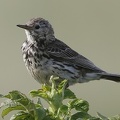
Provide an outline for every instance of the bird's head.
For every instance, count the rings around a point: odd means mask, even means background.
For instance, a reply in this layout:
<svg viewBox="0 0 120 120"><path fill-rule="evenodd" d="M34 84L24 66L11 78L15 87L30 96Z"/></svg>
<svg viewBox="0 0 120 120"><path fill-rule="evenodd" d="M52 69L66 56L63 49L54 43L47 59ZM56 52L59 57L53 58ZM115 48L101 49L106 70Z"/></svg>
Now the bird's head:
<svg viewBox="0 0 120 120"><path fill-rule="evenodd" d="M37 38L47 38L45 37L52 36L53 35L54 37L54 31L51 24L46 20L42 18L34 18L29 21L24 25L16 25L19 27L25 29L25 30L27 37L28 39L29 37L29 36Z"/></svg>

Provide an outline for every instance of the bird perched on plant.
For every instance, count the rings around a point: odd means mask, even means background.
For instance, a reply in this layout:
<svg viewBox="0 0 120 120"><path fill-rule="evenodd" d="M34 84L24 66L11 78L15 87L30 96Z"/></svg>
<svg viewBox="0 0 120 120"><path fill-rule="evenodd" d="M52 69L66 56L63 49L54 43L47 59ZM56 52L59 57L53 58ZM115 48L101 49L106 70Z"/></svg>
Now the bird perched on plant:
<svg viewBox="0 0 120 120"><path fill-rule="evenodd" d="M51 76L57 76L62 80L67 79L68 81L68 85L72 85L76 83L82 83L94 80L98 80L103 79L109 80L117 82L120 82L120 75L108 73L97 67L89 60L72 49L62 41L57 39L54 34L54 31L51 24L46 20L42 18L33 18L28 22L24 25L16 25L19 27L25 29L25 31L27 38L25 42L23 43L22 47L23 59L28 70L35 80L37 80L39 83L48 84Z"/></svg>

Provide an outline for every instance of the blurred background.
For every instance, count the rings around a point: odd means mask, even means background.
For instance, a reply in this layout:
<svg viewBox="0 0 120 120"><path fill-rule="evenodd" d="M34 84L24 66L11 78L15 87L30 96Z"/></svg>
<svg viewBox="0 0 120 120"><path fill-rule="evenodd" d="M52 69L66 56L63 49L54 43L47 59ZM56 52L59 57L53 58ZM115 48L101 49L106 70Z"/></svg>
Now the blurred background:
<svg viewBox="0 0 120 120"><path fill-rule="evenodd" d="M18 90L28 95L29 90L38 89L42 86L36 82L28 73L26 69L22 60L21 47L22 43L26 38L25 34L23 30L16 27L17 24L24 24L30 19L34 17L42 17L48 20L52 24L55 31L55 36L59 39L63 41L75 50L88 58L92 61L99 67L107 71L112 73L116 73L120 74L120 0L72 0L74 1L66 0L39 0L33 1L28 0L24 1L16 0L6 0L2 1L0 1L0 93L6 94L10 91L14 90ZM87 83L75 85L69 88L74 91L79 98L82 98L88 101L90 105L90 109L89 113L94 116L96 116L96 112L100 112L102 114L106 116L112 116L120 113L120 84L108 81L100 80L102 81L95 81ZM8 117L5 117L5 120L8 120Z"/></svg>

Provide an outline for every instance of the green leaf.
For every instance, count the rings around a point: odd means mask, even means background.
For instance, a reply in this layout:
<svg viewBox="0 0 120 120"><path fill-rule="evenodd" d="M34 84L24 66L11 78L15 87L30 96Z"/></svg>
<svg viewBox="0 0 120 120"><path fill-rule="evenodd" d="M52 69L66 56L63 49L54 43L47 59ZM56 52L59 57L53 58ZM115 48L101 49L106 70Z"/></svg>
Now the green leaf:
<svg viewBox="0 0 120 120"><path fill-rule="evenodd" d="M7 99L9 100L6 100L0 104L0 108L11 106L14 104L16 104L16 102L12 102L14 101Z"/></svg>
<svg viewBox="0 0 120 120"><path fill-rule="evenodd" d="M78 112L72 115L70 120L92 120L92 118L88 113L84 112Z"/></svg>
<svg viewBox="0 0 120 120"><path fill-rule="evenodd" d="M46 112L44 108L38 108L35 110L35 114L34 117L35 115L35 120L43 120L44 117L45 119L46 113Z"/></svg>
<svg viewBox="0 0 120 120"><path fill-rule="evenodd" d="M21 104L13 100L8 99L8 100L5 101L1 103L0 108L6 107L8 108L5 108L2 112L1 116L3 117L9 113L10 112L14 110L24 110L26 109L22 106L21 105Z"/></svg>
<svg viewBox="0 0 120 120"><path fill-rule="evenodd" d="M31 91L30 94L32 97L40 97L44 99L47 99L48 97L46 93L43 89L42 89L35 91L36 90Z"/></svg>
<svg viewBox="0 0 120 120"><path fill-rule="evenodd" d="M18 113L13 115L10 119L11 120L35 120L33 116L31 114L21 111L19 112Z"/></svg>
<svg viewBox="0 0 120 120"><path fill-rule="evenodd" d="M16 100L15 101L20 103L24 105L25 107L30 101L31 103L31 100L27 98L27 96L20 92L16 90L9 92L9 94L4 96L4 97L12 100Z"/></svg>
<svg viewBox="0 0 120 120"><path fill-rule="evenodd" d="M76 98L76 95L69 89L65 89L64 94L64 99L72 99Z"/></svg>
<svg viewBox="0 0 120 120"><path fill-rule="evenodd" d="M21 106L21 104L15 101L8 99L7 100L1 103L0 108L7 107L12 107Z"/></svg>
<svg viewBox="0 0 120 120"><path fill-rule="evenodd" d="M66 80L64 80L61 82L60 83L58 86L58 90L60 90L65 89L68 81ZM58 80L59 82L59 79ZM56 81L57 81L57 80L56 79Z"/></svg>
<svg viewBox="0 0 120 120"><path fill-rule="evenodd" d="M117 116L114 116L108 119L111 120L120 120L120 115L115 115Z"/></svg>
<svg viewBox="0 0 120 120"><path fill-rule="evenodd" d="M16 99L26 98L26 96L22 93L16 90L14 90L10 92L8 93L10 94L3 96L12 100L18 100Z"/></svg>
<svg viewBox="0 0 120 120"><path fill-rule="evenodd" d="M67 113L68 111L68 106L67 105L63 105L60 107L60 111L64 113Z"/></svg>
<svg viewBox="0 0 120 120"><path fill-rule="evenodd" d="M48 92L49 91L50 93L51 89L51 86L47 85L42 85L42 89L44 92ZM40 89L39 88L39 90L40 90Z"/></svg>
<svg viewBox="0 0 120 120"><path fill-rule="evenodd" d="M120 120L120 115L109 118L106 117L98 113L99 118L92 117L92 116L88 114L89 106L88 102L84 100L80 99L78 99L74 93L69 89L66 89L67 83L67 81L65 80L61 82L62 81L58 78L55 78L51 77L52 85L53 86L44 85L43 84L42 89L36 90L31 91L30 94L32 97L36 97L39 98L37 102L28 98L26 95L16 90L10 92L6 95L4 95L0 94L0 98L5 98L9 99L1 103L0 108L4 108L1 114L3 118L5 116L9 113L9 112L18 110L17 113L12 116L10 120ZM47 102L49 105L48 109L44 108L40 100L40 98L42 98L47 101ZM71 99L66 106L65 104L64 106L63 101L64 99ZM77 111L79 111L72 115L72 109L74 109ZM59 85L55 83L60 83Z"/></svg>
<svg viewBox="0 0 120 120"><path fill-rule="evenodd" d="M97 113L98 117L102 119L103 120L110 120L108 118L104 116L99 113Z"/></svg>
<svg viewBox="0 0 120 120"><path fill-rule="evenodd" d="M6 116L8 113L14 110L25 110L23 106L19 105L18 105L14 107L9 107L3 110L1 114L2 117Z"/></svg>
<svg viewBox="0 0 120 120"><path fill-rule="evenodd" d="M81 99L77 99L77 98L69 102L69 105L72 110L74 107L77 111L81 111L86 112L89 110L89 103L86 101Z"/></svg>
<svg viewBox="0 0 120 120"><path fill-rule="evenodd" d="M57 120L50 115L48 115L42 120Z"/></svg>

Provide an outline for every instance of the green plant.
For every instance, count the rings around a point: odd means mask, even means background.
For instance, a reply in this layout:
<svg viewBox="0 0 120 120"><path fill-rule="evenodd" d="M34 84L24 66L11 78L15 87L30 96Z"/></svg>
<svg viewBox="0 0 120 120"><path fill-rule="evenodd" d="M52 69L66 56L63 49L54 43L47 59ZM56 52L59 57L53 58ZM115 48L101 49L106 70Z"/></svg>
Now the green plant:
<svg viewBox="0 0 120 120"><path fill-rule="evenodd" d="M43 85L41 89L31 91L30 94L31 96L38 99L37 102L28 98L27 96L17 90L9 92L7 95L0 95L1 98L7 98L7 100L6 100L2 103L1 104L0 108L3 108L1 115L3 118L9 113L12 111L16 111L16 113L9 119L12 120L120 120L120 116L116 116L111 118L108 118L98 113L98 117L92 117L92 116L88 114L89 107L89 103L86 101L82 99L77 98L75 94L69 89L66 89L66 87L67 81L65 80L61 82L57 87L55 83L56 78L52 78L52 84L51 86ZM41 102L41 98L45 100L48 103L49 107L45 109ZM65 104L63 101L68 98L68 102ZM75 111L75 113L72 113L73 108Z"/></svg>

